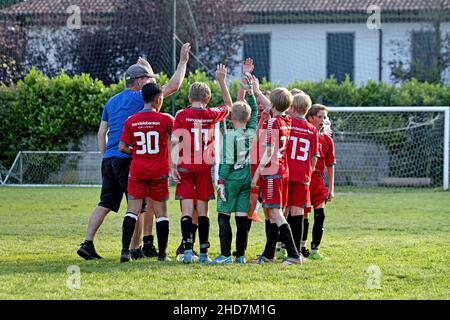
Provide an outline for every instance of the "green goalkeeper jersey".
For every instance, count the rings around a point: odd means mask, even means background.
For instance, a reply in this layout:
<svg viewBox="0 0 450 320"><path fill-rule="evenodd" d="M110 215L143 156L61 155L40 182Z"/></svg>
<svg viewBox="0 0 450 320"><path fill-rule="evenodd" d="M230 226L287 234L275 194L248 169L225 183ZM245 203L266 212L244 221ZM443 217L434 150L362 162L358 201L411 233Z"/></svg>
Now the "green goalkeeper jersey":
<svg viewBox="0 0 450 320"><path fill-rule="evenodd" d="M233 129L228 131L226 135L224 135L223 144L222 161L219 167L219 179L224 180L247 181L251 182L250 161L249 162L251 145L256 133L258 114L258 109L256 99L254 95L246 97L247 102L251 108L251 117L245 129Z"/></svg>

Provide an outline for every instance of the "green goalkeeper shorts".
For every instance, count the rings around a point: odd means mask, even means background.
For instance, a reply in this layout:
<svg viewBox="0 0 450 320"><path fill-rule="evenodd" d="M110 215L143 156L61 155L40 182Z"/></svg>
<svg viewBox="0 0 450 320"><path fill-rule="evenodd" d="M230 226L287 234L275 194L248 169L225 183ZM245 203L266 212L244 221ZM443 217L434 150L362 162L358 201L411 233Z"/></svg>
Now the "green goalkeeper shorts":
<svg viewBox="0 0 450 320"><path fill-rule="evenodd" d="M235 212L247 212L249 204L250 198L251 186L251 182L247 181L226 180L225 183L225 194L226 202L222 201L218 196L217 205L217 212L228 214Z"/></svg>

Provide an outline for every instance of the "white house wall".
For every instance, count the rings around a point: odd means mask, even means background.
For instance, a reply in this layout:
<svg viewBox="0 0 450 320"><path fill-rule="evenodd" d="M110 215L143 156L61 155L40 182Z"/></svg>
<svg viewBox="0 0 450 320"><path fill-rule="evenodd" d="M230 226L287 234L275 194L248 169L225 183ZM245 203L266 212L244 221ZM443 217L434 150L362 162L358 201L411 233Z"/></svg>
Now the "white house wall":
<svg viewBox="0 0 450 320"><path fill-rule="evenodd" d="M307 80L318 81L327 77L327 33L338 32L355 33L354 46L354 80L357 85L370 80L379 81L379 30L369 30L364 22L360 24L288 24L266 25L248 25L243 28L243 33L270 33L271 37L270 44L270 82L278 82L283 86L296 80ZM383 41L383 61L382 80L391 84L390 69L388 63L394 59L394 51L398 51L395 42L403 42L406 49L402 59L409 62L411 54L409 46L410 42L411 30L423 30L428 25L419 23L382 23ZM444 32L450 32L450 24L443 24L442 28ZM239 59L243 59L243 49L239 53ZM446 79L450 79L450 73L446 72ZM235 75L239 75L239 70L235 69ZM254 61L256 69L259 62Z"/></svg>

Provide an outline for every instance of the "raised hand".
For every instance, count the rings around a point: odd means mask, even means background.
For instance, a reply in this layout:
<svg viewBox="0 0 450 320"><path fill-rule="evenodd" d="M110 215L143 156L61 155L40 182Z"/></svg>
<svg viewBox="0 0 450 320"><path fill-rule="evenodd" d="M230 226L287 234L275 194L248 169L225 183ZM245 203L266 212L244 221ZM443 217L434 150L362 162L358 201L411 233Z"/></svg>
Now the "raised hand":
<svg viewBox="0 0 450 320"><path fill-rule="evenodd" d="M250 82L254 91L256 92L260 91L260 87L259 86L260 84L258 78L257 78L253 75L252 74Z"/></svg>
<svg viewBox="0 0 450 320"><path fill-rule="evenodd" d="M180 52L180 63L187 63L189 59L189 54L191 47L190 43L186 43L182 45Z"/></svg>
<svg viewBox="0 0 450 320"><path fill-rule="evenodd" d="M252 73L254 69L253 60L250 58L246 58L243 64L242 68L242 72L243 74L250 73L250 74Z"/></svg>
<svg viewBox="0 0 450 320"><path fill-rule="evenodd" d="M225 82L226 80L227 72L227 68L222 64L218 64L217 67L215 76L217 81L221 82Z"/></svg>

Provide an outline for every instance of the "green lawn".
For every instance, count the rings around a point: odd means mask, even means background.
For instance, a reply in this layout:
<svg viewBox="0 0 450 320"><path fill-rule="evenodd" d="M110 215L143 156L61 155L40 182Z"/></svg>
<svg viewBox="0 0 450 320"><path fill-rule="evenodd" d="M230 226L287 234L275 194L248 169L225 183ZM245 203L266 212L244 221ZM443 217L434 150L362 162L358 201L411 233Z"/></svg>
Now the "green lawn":
<svg viewBox="0 0 450 320"><path fill-rule="evenodd" d="M76 251L84 236L88 218L99 197L99 189L67 188L23 188L1 187L0 195L0 299L299 299L450 299L450 193L437 190L422 190L418 189L400 190L373 189L357 193L351 190L339 190L334 201L326 210L325 232L321 252L329 258L324 261L309 261L302 266L285 267L279 263L268 265L239 265L216 266L184 265L177 262L161 263L152 259L119 264L122 216L125 208L123 201L120 215L111 213L97 235L95 243L98 251L105 259L98 261L85 261L77 256ZM180 237L178 203L171 199L170 204L171 231L169 242L169 255L175 260L175 250ZM262 224L252 226L247 257L252 258L262 251L264 244L264 228ZM215 203L211 203L211 256L217 255L219 248ZM66 284L68 278L67 267L77 264L81 271L81 288L76 290L69 289ZM380 268L380 289L369 289L367 269Z"/></svg>

